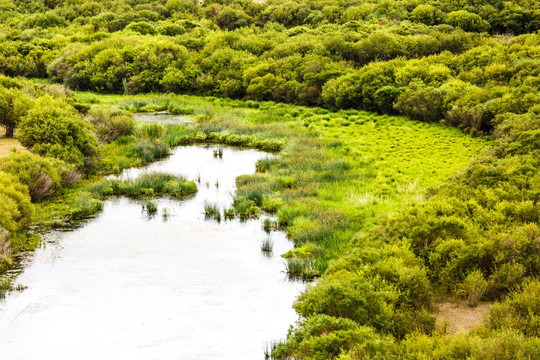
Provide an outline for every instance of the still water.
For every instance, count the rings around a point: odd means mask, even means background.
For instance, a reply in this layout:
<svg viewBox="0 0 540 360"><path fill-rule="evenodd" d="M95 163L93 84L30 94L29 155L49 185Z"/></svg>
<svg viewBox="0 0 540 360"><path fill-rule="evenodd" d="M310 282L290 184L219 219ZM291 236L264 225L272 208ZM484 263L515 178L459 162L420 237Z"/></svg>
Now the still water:
<svg viewBox="0 0 540 360"><path fill-rule="evenodd" d="M285 336L289 326L298 319L290 306L304 287L302 283L288 281L284 272L285 266L280 255L293 247L282 232L265 233L261 228L261 220L218 222L204 219L204 201L219 203L222 208L230 206L235 189L235 178L240 175L254 173L256 161L270 155L256 151L225 148L222 159L213 157L213 147L190 146L176 148L171 156L144 168L127 170L120 177L133 178L146 171L162 171L200 180L198 194L184 200L156 199L159 211L152 217L144 211L141 201L122 198L107 200L101 213L78 228L67 231L54 231L45 236L45 245L29 256L17 282L29 287L21 292L13 292L0 302L0 353L8 359L198 359L263 359L265 345ZM273 241L273 257L261 253L261 242L269 236Z"/></svg>

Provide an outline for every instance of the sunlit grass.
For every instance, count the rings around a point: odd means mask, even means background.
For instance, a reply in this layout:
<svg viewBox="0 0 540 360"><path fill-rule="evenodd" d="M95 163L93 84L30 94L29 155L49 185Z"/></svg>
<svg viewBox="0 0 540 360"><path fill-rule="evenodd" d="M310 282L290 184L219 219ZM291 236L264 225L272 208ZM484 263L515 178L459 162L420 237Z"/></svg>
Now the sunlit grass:
<svg viewBox="0 0 540 360"><path fill-rule="evenodd" d="M329 262L347 251L355 234L368 231L390 214L409 203L425 200L428 189L439 186L457 171L466 167L474 157L491 143L487 139L473 138L457 129L438 124L413 121L403 117L379 115L355 110L337 111L266 102L259 103L217 98L152 94L131 96L101 95L78 93L80 100L91 99L96 103L114 105L133 111L166 111L188 114L197 125L167 124L163 141L170 146L197 143L214 143L282 151L281 155L258 161L256 174L237 178L237 194L234 204L236 215L242 218L259 217L259 209L277 214L277 225L284 229L300 250L307 244L316 244L318 250L316 256L300 258L293 252L288 260L288 272L294 277L308 278L322 273Z"/></svg>

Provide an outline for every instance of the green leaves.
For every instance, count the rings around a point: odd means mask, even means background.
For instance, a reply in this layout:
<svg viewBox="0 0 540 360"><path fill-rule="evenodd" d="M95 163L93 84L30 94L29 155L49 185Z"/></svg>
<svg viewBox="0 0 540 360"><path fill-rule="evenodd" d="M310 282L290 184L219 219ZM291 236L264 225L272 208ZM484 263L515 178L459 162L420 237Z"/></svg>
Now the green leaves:
<svg viewBox="0 0 540 360"><path fill-rule="evenodd" d="M72 107L64 101L46 95L37 99L34 106L28 113L21 124L19 138L20 142L26 147L41 155L53 157L74 165L76 168L89 167L93 166L93 159L97 154L98 142L90 124L82 120L80 114Z"/></svg>

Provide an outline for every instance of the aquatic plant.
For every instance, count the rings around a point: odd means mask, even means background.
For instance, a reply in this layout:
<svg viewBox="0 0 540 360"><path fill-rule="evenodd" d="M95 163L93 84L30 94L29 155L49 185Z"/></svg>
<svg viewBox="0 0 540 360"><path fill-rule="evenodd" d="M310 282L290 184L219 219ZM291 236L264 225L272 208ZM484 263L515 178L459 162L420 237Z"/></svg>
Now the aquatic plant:
<svg viewBox="0 0 540 360"><path fill-rule="evenodd" d="M224 210L224 218L226 219L230 219L234 218L235 214L234 209L232 208L228 208Z"/></svg>
<svg viewBox="0 0 540 360"><path fill-rule="evenodd" d="M158 209L158 207L156 203L152 201L147 201L144 206L144 207L149 215L152 215L157 213Z"/></svg>
<svg viewBox="0 0 540 360"><path fill-rule="evenodd" d="M271 230L276 229L278 225L277 222L268 218L265 218L263 222L263 229L268 232Z"/></svg>
<svg viewBox="0 0 540 360"><path fill-rule="evenodd" d="M179 197L191 194L197 192L197 186L193 181L189 181L182 177L160 172L154 173L146 173L134 180L104 180L89 187L89 191L99 194L101 196L121 195L133 197L141 196L164 195Z"/></svg>
<svg viewBox="0 0 540 360"><path fill-rule="evenodd" d="M102 210L103 204L101 200L95 198L92 193L86 192L82 192L71 202L70 206L71 212L70 211L71 218L78 218L87 217L93 215Z"/></svg>
<svg viewBox="0 0 540 360"><path fill-rule="evenodd" d="M273 250L273 242L271 238L269 237L268 237L264 239L261 244L261 250L262 252L271 253Z"/></svg>
<svg viewBox="0 0 540 360"><path fill-rule="evenodd" d="M214 219L218 221L218 222L221 221L221 212L218 205L215 203L210 203L205 201L204 206L204 210L205 218L208 219Z"/></svg>

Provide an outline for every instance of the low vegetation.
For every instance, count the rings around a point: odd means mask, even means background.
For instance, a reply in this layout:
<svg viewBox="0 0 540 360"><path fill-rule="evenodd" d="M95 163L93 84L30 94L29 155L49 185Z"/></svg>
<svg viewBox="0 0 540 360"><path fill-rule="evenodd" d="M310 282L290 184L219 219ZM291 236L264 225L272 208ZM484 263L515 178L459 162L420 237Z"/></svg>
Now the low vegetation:
<svg viewBox="0 0 540 360"><path fill-rule="evenodd" d="M89 191L97 194L101 197L112 196L123 196L134 197L160 195L169 195L175 197L179 197L195 193L197 189L196 184L181 177L162 173L149 173L141 175L134 180L104 180L96 184L89 187Z"/></svg>
<svg viewBox="0 0 540 360"><path fill-rule="evenodd" d="M88 215L100 209L102 196L187 192L196 185L159 174L143 183L100 180L99 176L166 157L171 146L199 143L213 143L281 152L257 163L257 174L238 177L234 210L226 209L225 217L257 218L263 210L278 219L266 228L282 228L297 246L285 255L289 276L314 281L294 305L301 318L284 341L272 347L274 359L346 359L374 358L437 359L532 359L540 357L538 290L540 266L539 228L540 212L540 89L538 59L540 52L540 9L538 1L371 0L345 1L270 0L262 3L242 0L56 1L0 1L0 123L8 137L16 136L32 153L13 152L0 159L0 257L2 269L10 266L13 254L37 245L30 224L54 224L61 219ZM480 300L493 302L488 322L470 333L448 338L437 328L433 315L433 298L458 299L474 307ZM191 116L196 125L134 125L130 112L161 111ZM39 78L30 81L16 76Z"/></svg>

